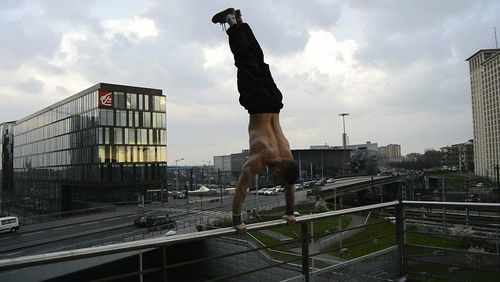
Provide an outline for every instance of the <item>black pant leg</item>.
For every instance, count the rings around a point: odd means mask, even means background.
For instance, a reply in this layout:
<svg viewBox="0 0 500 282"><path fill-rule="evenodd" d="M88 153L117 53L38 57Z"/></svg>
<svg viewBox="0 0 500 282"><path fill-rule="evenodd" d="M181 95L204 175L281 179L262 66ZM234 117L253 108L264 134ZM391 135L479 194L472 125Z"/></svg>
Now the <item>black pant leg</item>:
<svg viewBox="0 0 500 282"><path fill-rule="evenodd" d="M237 83L240 96L239 100L241 105L245 107L250 113L265 113L269 112L276 113L283 107L282 100L282 95L274 82L270 72L269 67L264 61L264 56L261 48L251 29L247 23L232 25L227 31L229 38L229 45L234 56L235 64L237 68Z"/></svg>
<svg viewBox="0 0 500 282"><path fill-rule="evenodd" d="M238 91L243 98L251 96L256 94L262 90L262 81L259 61L253 51L255 47L248 36L245 24L237 24L230 27L227 31L229 38L229 44L234 57L235 65L237 68L237 75ZM240 101L241 103L241 96Z"/></svg>

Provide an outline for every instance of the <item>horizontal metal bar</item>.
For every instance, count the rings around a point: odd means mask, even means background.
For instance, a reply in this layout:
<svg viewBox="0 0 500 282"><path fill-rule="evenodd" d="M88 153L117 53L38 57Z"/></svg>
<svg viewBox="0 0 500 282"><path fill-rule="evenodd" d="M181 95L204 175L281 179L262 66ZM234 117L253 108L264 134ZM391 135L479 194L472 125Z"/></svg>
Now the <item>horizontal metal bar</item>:
<svg viewBox="0 0 500 282"><path fill-rule="evenodd" d="M325 212L318 214L304 215L297 218L297 222L305 222L317 220L334 216L349 214L359 212L367 211L375 209L385 208L390 207L394 207L399 204L399 201L392 201L388 202L370 205L364 206L345 209L333 211ZM277 220L280 221L282 220ZM273 221L268 221L271 222Z"/></svg>
<svg viewBox="0 0 500 282"><path fill-rule="evenodd" d="M128 242L109 245L72 250L43 254L0 260L0 271L10 269L51 263L63 261L73 260L91 257L124 252L179 244L194 241L227 235L234 235L235 231L233 227L223 228L194 233L174 235L169 237L147 239L139 241ZM395 206L400 203L397 201L383 203L370 205L310 215L297 216L296 223L307 222L329 217L382 208ZM283 219L276 220L258 223L248 225L247 231L258 230L285 225L286 221Z"/></svg>
<svg viewBox="0 0 500 282"><path fill-rule="evenodd" d="M500 212L500 204L494 203L483 203L461 202L447 202L425 201L402 201L403 205L423 205L427 206L452 207L466 207L487 208L498 208Z"/></svg>

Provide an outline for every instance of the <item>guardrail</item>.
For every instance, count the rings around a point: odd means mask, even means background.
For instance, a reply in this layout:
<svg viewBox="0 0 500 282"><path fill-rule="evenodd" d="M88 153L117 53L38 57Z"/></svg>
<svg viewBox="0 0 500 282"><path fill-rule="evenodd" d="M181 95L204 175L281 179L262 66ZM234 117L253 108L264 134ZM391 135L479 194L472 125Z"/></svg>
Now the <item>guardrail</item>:
<svg viewBox="0 0 500 282"><path fill-rule="evenodd" d="M328 281L344 278L356 280L382 281L401 277L463 280L472 275L474 280L487 281L500 275L499 222L490 222L491 215L500 213L500 204L423 202L407 201L393 201L378 204L308 215L298 216L295 227L287 227L284 220L275 220L248 225L248 235L236 236L232 227L144 240L0 260L0 280L7 281L13 274L18 281L31 273L37 273L36 278L42 280L48 277L40 276L56 263L58 270L71 266L73 270L80 265L115 263L114 267L100 277L96 271L78 272L87 281L110 281L128 279L179 281L188 279L196 281L253 281L263 278L275 281ZM349 221L350 225L344 227L344 221ZM280 237L273 236L279 233Z"/></svg>

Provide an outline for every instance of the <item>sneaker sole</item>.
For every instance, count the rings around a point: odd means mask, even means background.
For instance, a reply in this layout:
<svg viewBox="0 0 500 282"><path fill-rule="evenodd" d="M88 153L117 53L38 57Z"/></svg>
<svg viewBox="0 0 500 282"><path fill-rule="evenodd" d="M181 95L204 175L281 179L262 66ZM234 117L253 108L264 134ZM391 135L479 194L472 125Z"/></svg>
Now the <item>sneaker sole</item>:
<svg viewBox="0 0 500 282"><path fill-rule="evenodd" d="M218 13L213 16L212 21L214 24L219 23L224 23L225 21L225 17L229 14L234 13L234 8L229 8L225 10Z"/></svg>

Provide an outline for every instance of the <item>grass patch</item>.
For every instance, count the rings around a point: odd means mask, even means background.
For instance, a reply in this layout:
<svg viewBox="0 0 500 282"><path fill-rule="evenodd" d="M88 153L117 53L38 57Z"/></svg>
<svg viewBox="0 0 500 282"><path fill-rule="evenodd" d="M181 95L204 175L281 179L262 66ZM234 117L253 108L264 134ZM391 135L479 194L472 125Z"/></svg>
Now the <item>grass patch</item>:
<svg viewBox="0 0 500 282"><path fill-rule="evenodd" d="M308 229L313 231L313 236L318 237L326 236L338 229L338 221L339 223L338 217L331 217L333 218L328 218L314 221L312 229L309 223ZM292 238L300 238L301 230L301 224L296 224L293 226L283 226L270 229L272 231L280 234L287 237ZM341 223L343 229L347 228L351 222L352 218L349 216L342 216Z"/></svg>
<svg viewBox="0 0 500 282"><path fill-rule="evenodd" d="M408 244L413 244L426 246L446 248L457 249L464 249L460 241L450 240L429 235L424 234L408 233L407 232L406 240Z"/></svg>
<svg viewBox="0 0 500 282"><path fill-rule="evenodd" d="M330 254L348 259L351 259L365 255L387 248L396 244L395 224L384 222L367 228L364 230L342 241L342 245L345 246L352 244L354 245L348 247L348 253L341 255L339 250L330 251ZM421 245L457 249L464 249L459 241L446 239L424 234L406 233L406 240L408 244L416 244ZM383 221L379 219L371 219L368 223L377 223ZM338 244L331 248L339 248ZM367 242L358 243L365 240ZM380 236L382 238L375 239Z"/></svg>

